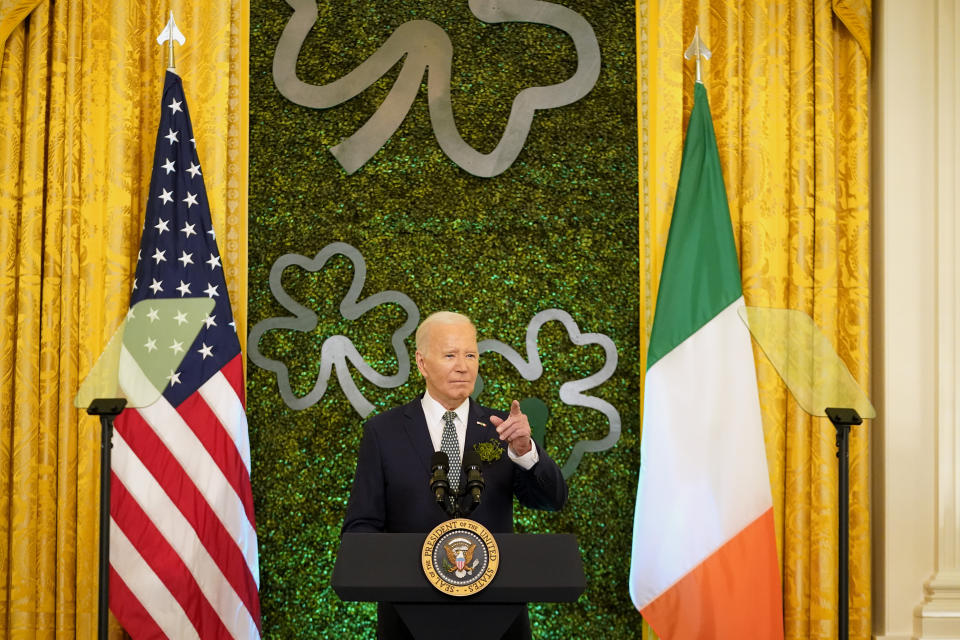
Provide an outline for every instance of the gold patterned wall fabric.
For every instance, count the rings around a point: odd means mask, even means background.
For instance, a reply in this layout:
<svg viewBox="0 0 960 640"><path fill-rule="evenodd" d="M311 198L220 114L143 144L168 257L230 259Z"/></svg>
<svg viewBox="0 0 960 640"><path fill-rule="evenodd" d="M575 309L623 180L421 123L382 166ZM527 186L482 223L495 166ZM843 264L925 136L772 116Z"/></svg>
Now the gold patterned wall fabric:
<svg viewBox="0 0 960 640"><path fill-rule="evenodd" d="M750 0L638 0L638 29L643 201L641 255L642 344L647 343L680 162L684 128L691 109L695 66L682 58L697 25L713 57L703 64L703 81L708 90L740 258L745 299L751 305L796 309L808 312L828 337L863 389L870 390L869 209L868 81L871 7L869 0L795 0L773 3ZM755 349L760 393L783 576L786 639L834 639L838 634L837 541L837 465L834 429L826 418L810 418L798 407L763 354ZM869 461L869 422L853 430L850 446L850 638L868 639L871 631Z"/></svg>
<svg viewBox="0 0 960 640"><path fill-rule="evenodd" d="M0 398L0 612L0 638L95 637L97 625L97 569L99 474L99 422L71 407L77 387L126 311L137 255L150 176L166 56L155 40L172 8L188 43L177 54L177 67L184 80L215 227L238 328L246 327L246 78L248 2L237 0L219 3L142 2L79 0L71 2L42 2L23 20L13 20L23 2L0 2L0 24L14 24L4 44L0 74Z"/></svg>

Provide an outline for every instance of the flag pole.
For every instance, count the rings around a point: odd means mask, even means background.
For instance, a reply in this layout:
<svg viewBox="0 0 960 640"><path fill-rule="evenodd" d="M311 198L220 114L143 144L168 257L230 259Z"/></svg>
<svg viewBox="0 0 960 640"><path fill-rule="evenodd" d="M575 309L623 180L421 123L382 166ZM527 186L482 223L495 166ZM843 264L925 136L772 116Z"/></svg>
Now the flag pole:
<svg viewBox="0 0 960 640"><path fill-rule="evenodd" d="M169 19L157 39L157 44L162 45L166 42L169 42L168 51L168 71L176 72L174 53L174 40L182 46L185 42L185 38L177 27L173 14L171 9Z"/></svg>
<svg viewBox="0 0 960 640"><path fill-rule="evenodd" d="M702 84L701 73L701 57L706 60L710 59L712 55L711 50L707 48L699 34L699 27L697 26L691 43L683 55L685 59L695 58L696 62L696 82Z"/></svg>
<svg viewBox="0 0 960 640"><path fill-rule="evenodd" d="M111 451L114 419L123 411L127 402L125 398L96 398L86 409L88 414L99 416L101 422L100 491L98 581L98 640L107 640L109 635L109 613L110 501L111 475L112 468ZM169 50L168 69L175 72L174 53L174 40L182 45L186 40L177 27L171 10L169 21L157 39L158 44L162 45L165 41L169 41Z"/></svg>

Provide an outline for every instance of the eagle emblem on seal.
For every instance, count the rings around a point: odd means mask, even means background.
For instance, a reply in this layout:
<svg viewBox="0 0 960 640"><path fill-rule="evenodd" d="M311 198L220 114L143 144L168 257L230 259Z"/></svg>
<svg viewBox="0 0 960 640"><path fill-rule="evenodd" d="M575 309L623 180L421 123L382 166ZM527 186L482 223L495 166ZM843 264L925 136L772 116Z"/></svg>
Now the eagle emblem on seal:
<svg viewBox="0 0 960 640"><path fill-rule="evenodd" d="M444 563L444 569L455 574L458 578L462 578L468 574L472 574L473 569L479 564L479 560L473 558L477 545L463 538L456 538L444 545L447 562Z"/></svg>

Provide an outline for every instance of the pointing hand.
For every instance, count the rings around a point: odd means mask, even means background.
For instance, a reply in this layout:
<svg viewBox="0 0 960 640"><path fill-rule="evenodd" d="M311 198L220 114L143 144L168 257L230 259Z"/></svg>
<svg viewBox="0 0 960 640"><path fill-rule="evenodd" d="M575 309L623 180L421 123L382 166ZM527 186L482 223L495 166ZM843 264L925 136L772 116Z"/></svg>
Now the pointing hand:
<svg viewBox="0 0 960 640"><path fill-rule="evenodd" d="M496 428L501 440L505 440L515 455L520 456L530 451L532 447L531 430L528 419L521 411L518 400L513 400L508 417L504 420L494 415L490 417L491 424Z"/></svg>

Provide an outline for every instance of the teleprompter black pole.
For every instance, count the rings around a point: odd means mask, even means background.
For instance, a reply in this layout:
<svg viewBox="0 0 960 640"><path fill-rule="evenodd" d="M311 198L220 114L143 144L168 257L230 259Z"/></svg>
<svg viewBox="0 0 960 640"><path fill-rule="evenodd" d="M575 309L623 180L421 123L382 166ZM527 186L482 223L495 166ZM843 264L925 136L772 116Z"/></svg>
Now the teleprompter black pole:
<svg viewBox="0 0 960 640"><path fill-rule="evenodd" d="M839 522L838 547L838 640L847 640L849 635L849 437L851 426L862 424L862 419L855 410L844 408L828 408L824 411L835 427L838 464L838 516Z"/></svg>
<svg viewBox="0 0 960 640"><path fill-rule="evenodd" d="M99 551L98 565L99 569L98 598L98 640L108 640L109 604L108 580L109 576L109 541L111 457L113 420L125 407L127 399L121 398L94 399L86 410L89 415L99 415L101 424L100 470Z"/></svg>

